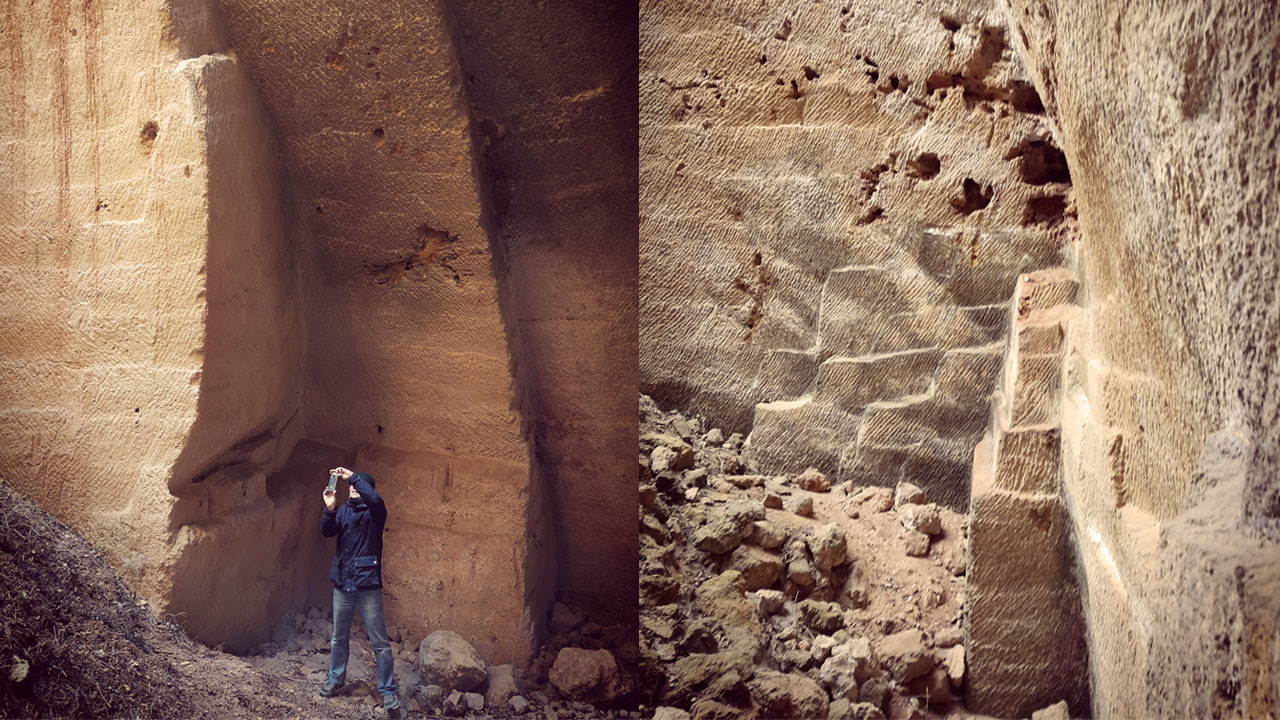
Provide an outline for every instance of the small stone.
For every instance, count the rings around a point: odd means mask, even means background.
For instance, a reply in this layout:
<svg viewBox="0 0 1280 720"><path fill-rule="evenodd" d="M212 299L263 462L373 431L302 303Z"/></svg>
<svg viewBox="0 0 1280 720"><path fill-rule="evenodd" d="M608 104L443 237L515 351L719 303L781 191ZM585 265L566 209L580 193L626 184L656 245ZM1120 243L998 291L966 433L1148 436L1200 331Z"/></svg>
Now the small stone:
<svg viewBox="0 0 1280 720"><path fill-rule="evenodd" d="M967 571L967 566L968 560L965 549L960 543L952 543L942 557L942 562L945 568L955 576L963 576Z"/></svg>
<svg viewBox="0 0 1280 720"><path fill-rule="evenodd" d="M464 702L468 711L476 712L484 709L485 705L484 696L478 693L468 692L463 695Z"/></svg>
<svg viewBox="0 0 1280 720"><path fill-rule="evenodd" d="M826 693L811 679L802 675L763 670L757 672L748 685L751 697L760 707L762 717L779 718L825 718L829 708L829 703Z"/></svg>
<svg viewBox="0 0 1280 720"><path fill-rule="evenodd" d="M854 566L850 571L842 592L848 599L851 605L856 608L865 608L869 603L870 597L869 592L870 588L866 580L865 574L860 567Z"/></svg>
<svg viewBox="0 0 1280 720"><path fill-rule="evenodd" d="M1031 720L1070 720L1069 711L1066 701L1059 701L1059 702L1036 711L1032 713Z"/></svg>
<svg viewBox="0 0 1280 720"><path fill-rule="evenodd" d="M651 720L692 720L689 712L679 708L667 706L656 707Z"/></svg>
<svg viewBox="0 0 1280 720"><path fill-rule="evenodd" d="M827 492L832 488L826 476L815 468L810 467L801 473L795 480L794 484L801 489L812 492Z"/></svg>
<svg viewBox="0 0 1280 720"><path fill-rule="evenodd" d="M770 616L781 612L785 604L786 597L781 591L773 590L758 590L749 595L750 599L754 602L759 615L762 617Z"/></svg>
<svg viewBox="0 0 1280 720"><path fill-rule="evenodd" d="M733 550L751 531L753 522L764 518L765 509L759 502L734 501L721 508L717 508L707 513L706 522L693 532L693 543L696 548L709 554L720 555Z"/></svg>
<svg viewBox="0 0 1280 720"><path fill-rule="evenodd" d="M783 497L775 492L771 491L765 494L764 504L766 508L779 510L783 509Z"/></svg>
<svg viewBox="0 0 1280 720"><path fill-rule="evenodd" d="M800 540L793 540L787 545L784 556L786 563L786 578L788 582L803 587L813 587L816 580L815 575L816 571L812 562L809 558L805 543Z"/></svg>
<svg viewBox="0 0 1280 720"><path fill-rule="evenodd" d="M772 587L779 579L782 572L782 563L777 555L761 549L747 545L741 545L732 552L728 569L736 570L742 574L745 590L750 591Z"/></svg>
<svg viewBox="0 0 1280 720"><path fill-rule="evenodd" d="M685 497L686 501L691 502L696 502L698 498L700 490L698 487L688 487L685 492Z"/></svg>
<svg viewBox="0 0 1280 720"><path fill-rule="evenodd" d="M724 442L723 447L730 450L737 450L741 448L745 437L740 433L734 432Z"/></svg>
<svg viewBox="0 0 1280 720"><path fill-rule="evenodd" d="M871 512L887 512L893 508L894 494L892 490L885 487L874 486L863 488L854 494L852 500Z"/></svg>
<svg viewBox="0 0 1280 720"><path fill-rule="evenodd" d="M923 504L927 502L925 493L918 487L908 482L903 481L899 482L894 492L894 500L893 504L895 508L899 508L905 504Z"/></svg>
<svg viewBox="0 0 1280 720"><path fill-rule="evenodd" d="M884 675L869 678L860 686L858 694L858 702L883 710L892 691Z"/></svg>
<svg viewBox="0 0 1280 720"><path fill-rule="evenodd" d="M690 485L696 487L705 487L707 483L708 472L706 468L697 468L689 470L685 473L684 478L685 482Z"/></svg>
<svg viewBox="0 0 1280 720"><path fill-rule="evenodd" d="M732 474L723 476L724 480L739 489L747 489L761 486L764 481L764 477L760 475L748 474Z"/></svg>
<svg viewBox="0 0 1280 720"><path fill-rule="evenodd" d="M718 446L724 443L725 440L722 429L718 428L713 428L703 436L703 441L706 445L713 446Z"/></svg>
<svg viewBox="0 0 1280 720"><path fill-rule="evenodd" d="M875 660L869 641L864 638L856 638L833 648L819 670L819 677L824 687L828 689L833 697L843 697L855 702L858 698L859 686L875 673Z"/></svg>
<svg viewBox="0 0 1280 720"><path fill-rule="evenodd" d="M876 706L870 703L854 702L845 698L840 698L832 703L827 720L886 720L884 713Z"/></svg>
<svg viewBox="0 0 1280 720"><path fill-rule="evenodd" d="M922 702L914 697L907 697L894 694L889 697L889 710L888 715L896 720L923 720L927 717Z"/></svg>
<svg viewBox="0 0 1280 720"><path fill-rule="evenodd" d="M906 529L924 533L931 536L940 534L942 530L941 518L937 505L904 504L898 508L897 512L899 520Z"/></svg>
<svg viewBox="0 0 1280 720"><path fill-rule="evenodd" d="M781 547L786 541L785 529L767 520L753 521L751 533L748 537L749 541L766 550L775 550Z"/></svg>
<svg viewBox="0 0 1280 720"><path fill-rule="evenodd" d="M905 551L908 556L915 557L923 557L928 554L930 537L924 533L913 531L906 532L905 545Z"/></svg>
<svg viewBox="0 0 1280 720"><path fill-rule="evenodd" d="M785 500L783 508L787 511L802 517L812 517L813 513L813 502L811 498L806 496L793 496Z"/></svg>
<svg viewBox="0 0 1280 720"><path fill-rule="evenodd" d="M696 454L692 449L687 446L681 446L675 449L676 456L671 462L669 468L671 471L678 472L690 469L694 467L696 460Z"/></svg>
<svg viewBox="0 0 1280 720"><path fill-rule="evenodd" d="M650 470L655 475L665 472L670 469L676 458L676 452L672 449L664 445L660 445L653 450L650 454Z"/></svg>
<svg viewBox="0 0 1280 720"><path fill-rule="evenodd" d="M963 629L953 625L949 625L934 633L933 640L934 645L939 648L949 648L963 641Z"/></svg>
<svg viewBox="0 0 1280 720"><path fill-rule="evenodd" d="M844 625L843 608L837 603L811 599L807 599L797 604L797 608L801 621L816 632L824 634L829 634L841 629Z"/></svg>
<svg viewBox="0 0 1280 720"><path fill-rule="evenodd" d="M529 709L529 701L523 697L518 695L510 698L508 704L512 711L518 714L523 714Z"/></svg>
<svg viewBox="0 0 1280 720"><path fill-rule="evenodd" d="M452 716L460 716L466 712L466 704L464 695L461 691L453 690L444 698L442 710L445 715Z"/></svg>
<svg viewBox="0 0 1280 720"><path fill-rule="evenodd" d="M830 655L834 647L839 643L829 635L818 635L813 640L811 644L811 654L815 663L820 663L826 660Z"/></svg>
<svg viewBox="0 0 1280 720"><path fill-rule="evenodd" d="M521 691L513 665L506 664L497 666L490 666L486 668L488 680L484 693L484 699L487 706L493 708L500 708L506 706L511 698L519 695Z"/></svg>
<svg viewBox="0 0 1280 720"><path fill-rule="evenodd" d="M682 417L678 416L671 421L671 428L682 438L688 440L693 437L693 430L689 421Z"/></svg>
<svg viewBox="0 0 1280 720"><path fill-rule="evenodd" d="M807 541L808 546L812 554L814 564L821 570L829 570L846 562L847 543L844 531L837 524L831 523L816 528L812 530Z"/></svg>
<svg viewBox="0 0 1280 720"><path fill-rule="evenodd" d="M556 601L553 605L550 621L550 631L554 634L565 634L577 628L582 620L579 614L565 604Z"/></svg>
<svg viewBox="0 0 1280 720"><path fill-rule="evenodd" d="M934 665L935 659L926 648L923 634L919 628L909 628L880 639L876 649L882 666L890 672L899 683L907 683L930 672Z"/></svg>

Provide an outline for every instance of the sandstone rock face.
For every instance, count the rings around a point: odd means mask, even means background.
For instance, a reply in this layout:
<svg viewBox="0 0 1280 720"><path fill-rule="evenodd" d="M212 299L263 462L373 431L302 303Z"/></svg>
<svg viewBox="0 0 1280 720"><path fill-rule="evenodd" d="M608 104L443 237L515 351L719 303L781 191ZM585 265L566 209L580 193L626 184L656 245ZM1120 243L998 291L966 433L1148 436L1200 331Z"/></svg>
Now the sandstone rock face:
<svg viewBox="0 0 1280 720"><path fill-rule="evenodd" d="M698 412L725 429L750 430L751 455L765 472L813 466L833 482L891 485L905 476L925 486L935 501L957 509L966 502L971 453L986 422L985 399L999 366L1007 300L1018 273L1057 264L1070 216L1070 176L1035 92L1007 37L1004 16L993 3L968 3L962 12L942 3L854 5L733 3L715 7L647 0L641 3L641 388L660 404Z"/></svg>
<svg viewBox="0 0 1280 720"><path fill-rule="evenodd" d="M0 200L0 293L11 319L0 333L0 357L10 378L0 399L0 474L99 544L135 587L203 640L245 650L264 638L281 610L327 603L325 572L332 546L315 529L322 470L340 463L373 473L391 508L386 556L387 615L416 628L450 626L475 639L492 662L525 662L557 588L610 615L634 616L635 575L628 455L635 435L629 395L615 389L635 386L635 15L564 8L485 9L462 3L394 4L372 14L366 4L343 0L322 13L297 3L193 1L25 8L5 15L5 91L0 106L3 171L13 190Z"/></svg>
<svg viewBox="0 0 1280 720"><path fill-rule="evenodd" d="M967 647L968 675L966 701L973 710L1003 717L1024 716L1049 703L1065 700L1077 716L1089 710L1088 666L1077 578L1073 564L1070 532L1059 490L1060 462L1057 443L1044 440L1057 438L1063 345L1060 341L1075 314L1076 278L1070 271L1051 269L1021 276L1010 304L1010 340L994 397L991 427L974 454L968 570Z"/></svg>
<svg viewBox="0 0 1280 720"><path fill-rule="evenodd" d="M1106 718L1148 715L1261 716L1280 714L1280 657L1257 652L1251 638L1273 635L1280 597L1276 558L1280 556L1280 427L1275 414L1280 378L1275 372L1280 310L1273 298L1280 276L1280 212L1274 149L1280 141L1276 32L1280 19L1267 3L1171 2L1140 16L1127 14L1125 3L1006 2L1011 39L1030 70L1070 165L1081 233L1077 251L1081 307L1064 342L1066 366L1062 389L1062 481L1085 587L1094 716Z"/></svg>

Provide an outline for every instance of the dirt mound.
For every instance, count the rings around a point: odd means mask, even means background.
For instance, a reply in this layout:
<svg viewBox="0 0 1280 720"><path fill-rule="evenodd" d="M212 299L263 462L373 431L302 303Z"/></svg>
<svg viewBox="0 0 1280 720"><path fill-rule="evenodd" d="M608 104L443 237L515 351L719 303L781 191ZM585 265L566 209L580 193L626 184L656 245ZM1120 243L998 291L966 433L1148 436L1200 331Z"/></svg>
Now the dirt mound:
<svg viewBox="0 0 1280 720"><path fill-rule="evenodd" d="M159 618L120 579L91 545L8 486L0 483L0 611L0 717L177 717L206 720L237 718L373 718L382 710L333 704L315 696L317 685L302 677L255 667L248 660L197 644L176 624Z"/></svg>
<svg viewBox="0 0 1280 720"><path fill-rule="evenodd" d="M0 585L0 663L3 667L0 689L0 712L12 717L76 716L103 717L138 714L148 716L195 716L199 714L183 688L183 679L157 647L157 639L181 644L181 633L157 620L105 563L100 555L85 541L4 484L0 486L0 575L6 579Z"/></svg>

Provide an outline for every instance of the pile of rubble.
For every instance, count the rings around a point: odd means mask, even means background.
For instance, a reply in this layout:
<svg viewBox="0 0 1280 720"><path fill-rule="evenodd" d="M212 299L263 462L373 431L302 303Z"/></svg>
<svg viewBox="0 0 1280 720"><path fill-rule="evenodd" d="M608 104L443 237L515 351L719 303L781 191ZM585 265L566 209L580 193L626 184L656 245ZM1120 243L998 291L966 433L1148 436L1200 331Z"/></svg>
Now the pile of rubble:
<svg viewBox="0 0 1280 720"><path fill-rule="evenodd" d="M660 411L648 397L640 397L641 702L658 720L752 718L894 719L967 716L960 701L966 673L961 619L965 590L967 517L928 502L923 492L907 482L888 487L833 486L815 469L777 477L756 474L742 436L703 426L697 419Z"/></svg>
<svg viewBox="0 0 1280 720"><path fill-rule="evenodd" d="M421 713L437 716L487 718L527 717L531 719L562 720L573 718L640 717L640 713L623 709L633 704L639 652L633 630L624 625L602 625L585 619L578 608L555 602L550 619L551 634L526 672L513 665L489 666L469 642L457 633L441 629L421 638L405 627L388 626L394 661L394 672L404 710L411 716ZM332 614L313 607L309 612L281 616L270 642L261 645L250 659L257 668L274 674L298 676L320 687L327 677ZM352 628L346 687L332 700L351 710L365 704L371 711L381 706L372 651L357 613Z"/></svg>

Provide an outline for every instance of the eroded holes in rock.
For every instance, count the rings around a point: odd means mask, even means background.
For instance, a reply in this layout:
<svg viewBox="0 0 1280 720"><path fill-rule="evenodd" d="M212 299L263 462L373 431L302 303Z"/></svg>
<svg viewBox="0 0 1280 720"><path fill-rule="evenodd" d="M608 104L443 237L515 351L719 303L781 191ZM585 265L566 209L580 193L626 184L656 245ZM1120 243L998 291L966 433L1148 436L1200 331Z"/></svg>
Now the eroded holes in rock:
<svg viewBox="0 0 1280 720"><path fill-rule="evenodd" d="M820 77L820 73L815 69L809 66L803 66L802 69L806 80L811 81L818 79Z"/></svg>
<svg viewBox="0 0 1280 720"><path fill-rule="evenodd" d="M863 181L863 198L867 200L871 199L878 188L878 184L882 175L890 169L890 165L885 163L881 163L877 165L861 172L860 176Z"/></svg>
<svg viewBox="0 0 1280 720"><path fill-rule="evenodd" d="M759 267L762 263L762 253L756 252L753 257L752 262L752 266Z"/></svg>
<svg viewBox="0 0 1280 720"><path fill-rule="evenodd" d="M320 215L324 215L324 211L323 206L319 205L318 204L315 208L316 214Z"/></svg>
<svg viewBox="0 0 1280 720"><path fill-rule="evenodd" d="M395 287L406 279L422 282L430 279L430 272L433 267L444 270L456 284L461 284L461 274L453 265L459 256L457 248L458 236L436 229L424 224L417 227L412 249L403 255L389 262L369 265L369 271L378 284L387 284Z"/></svg>
<svg viewBox="0 0 1280 720"><path fill-rule="evenodd" d="M957 19L948 15L941 15L940 20L941 24L947 31L952 32L958 31L963 24Z"/></svg>
<svg viewBox="0 0 1280 720"><path fill-rule="evenodd" d="M969 77L978 79L985 78L991 71L995 64L1001 61L1008 48L1004 28L987 26L982 28L979 34L978 46L965 69L965 74Z"/></svg>
<svg viewBox="0 0 1280 720"><path fill-rule="evenodd" d="M1033 85L1027 82L1015 80L1011 84L1010 96L1009 100L1014 109L1020 112L1039 115L1045 113L1045 108L1038 93Z"/></svg>
<svg viewBox="0 0 1280 720"><path fill-rule="evenodd" d="M792 23L790 19L785 19L780 29L775 34L774 38L778 40L784 41L788 40L792 32Z"/></svg>
<svg viewBox="0 0 1280 720"><path fill-rule="evenodd" d="M766 54L762 54L757 58L757 62L762 65L767 63L768 58Z"/></svg>
<svg viewBox="0 0 1280 720"><path fill-rule="evenodd" d="M1051 183L1071 183L1069 170L1064 153L1050 142L1044 141L1030 141L1012 149L1006 154L1005 160L1017 159L1020 177L1024 183L1037 186Z"/></svg>
<svg viewBox="0 0 1280 720"><path fill-rule="evenodd" d="M940 161L937 155L932 153L924 153L906 163L907 168L906 173L909 177L926 180L931 179L939 174L940 170Z"/></svg>
<svg viewBox="0 0 1280 720"><path fill-rule="evenodd" d="M385 131L380 127L374 129L371 133L371 135L376 144L380 145L384 142L385 136Z"/></svg>
<svg viewBox="0 0 1280 720"><path fill-rule="evenodd" d="M185 165L183 170L185 178L186 177L190 178L192 173L190 165Z"/></svg>
<svg viewBox="0 0 1280 720"><path fill-rule="evenodd" d="M993 193L993 189L991 185L983 187L971 178L965 178L962 185L962 196L958 198L953 198L951 202L953 208L958 212L964 215L968 215L976 211L986 208L990 203Z"/></svg>
<svg viewBox="0 0 1280 720"><path fill-rule="evenodd" d="M153 120L149 120L143 124L139 134L139 142L148 152L152 147L158 135L158 124Z"/></svg>
<svg viewBox="0 0 1280 720"><path fill-rule="evenodd" d="M384 426L383 426L379 424L377 426L376 424L376 429L377 433L382 434L384 431Z"/></svg>
<svg viewBox="0 0 1280 720"><path fill-rule="evenodd" d="M803 96L799 89L798 84L796 80L792 79L790 82L789 98L797 100Z"/></svg>
<svg viewBox="0 0 1280 720"><path fill-rule="evenodd" d="M857 225L867 225L875 222L883 217L885 212L884 208L876 206L872 208L857 220Z"/></svg>
<svg viewBox="0 0 1280 720"><path fill-rule="evenodd" d="M1064 219L1066 208L1066 195L1058 195L1031 198L1024 209L1022 220L1023 226L1036 225L1056 225Z"/></svg>

